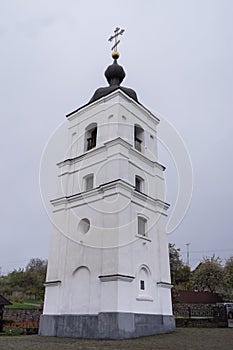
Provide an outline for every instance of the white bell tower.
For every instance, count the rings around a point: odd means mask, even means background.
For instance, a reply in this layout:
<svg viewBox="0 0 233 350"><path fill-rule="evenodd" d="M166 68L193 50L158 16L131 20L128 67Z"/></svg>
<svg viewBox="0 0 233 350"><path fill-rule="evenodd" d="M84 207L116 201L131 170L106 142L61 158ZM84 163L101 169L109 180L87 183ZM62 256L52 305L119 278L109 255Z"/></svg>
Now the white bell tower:
<svg viewBox="0 0 233 350"><path fill-rule="evenodd" d="M167 237L165 232L168 205L164 200L164 167L157 161L157 127L159 119L138 102L136 94L133 90L120 85L125 75L123 68L117 63L119 53L113 52L114 63L107 68L105 73L109 86L97 90L88 104L67 115L69 135L69 142L67 158L58 164L61 171L59 177L60 192L57 198L52 200L53 210L53 222L50 253L48 263L44 309L40 324L40 334L46 336L122 339L167 332L175 330L174 318L172 314L171 291Z"/></svg>

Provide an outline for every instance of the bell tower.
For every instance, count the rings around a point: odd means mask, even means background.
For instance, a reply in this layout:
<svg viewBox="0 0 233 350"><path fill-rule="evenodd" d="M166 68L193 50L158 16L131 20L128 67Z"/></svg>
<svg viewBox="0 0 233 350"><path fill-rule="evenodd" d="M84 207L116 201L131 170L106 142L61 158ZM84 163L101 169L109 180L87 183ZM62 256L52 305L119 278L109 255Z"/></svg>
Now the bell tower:
<svg viewBox="0 0 233 350"><path fill-rule="evenodd" d="M52 200L53 210L53 224L51 236L51 246L48 264L44 308L40 323L40 334L46 336L112 339L130 338L172 331L176 328L172 311L168 248L168 244L165 229L166 225L168 204L164 201L164 167L158 162L157 147L157 127L160 120L140 103L134 90L121 86L125 73L123 67L118 64L119 55L117 51L113 51L113 63L106 68L105 75L109 86L98 88L88 103L67 115L69 135L67 158L60 162L59 191L57 198ZM117 27L111 40L115 39L114 50L119 43L118 36L124 32Z"/></svg>

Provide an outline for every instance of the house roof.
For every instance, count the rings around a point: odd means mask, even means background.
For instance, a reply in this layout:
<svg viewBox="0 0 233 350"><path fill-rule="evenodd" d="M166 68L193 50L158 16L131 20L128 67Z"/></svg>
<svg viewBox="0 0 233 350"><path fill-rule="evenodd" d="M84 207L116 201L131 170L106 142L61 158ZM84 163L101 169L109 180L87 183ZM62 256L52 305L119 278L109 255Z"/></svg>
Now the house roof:
<svg viewBox="0 0 233 350"><path fill-rule="evenodd" d="M1 295L0 296L0 306L9 305L13 304L12 303L6 299L6 298Z"/></svg>
<svg viewBox="0 0 233 350"><path fill-rule="evenodd" d="M193 304L214 304L217 302L222 302L223 300L221 296L215 293L208 292L198 291L197 292L193 291L179 290L178 293L178 303Z"/></svg>

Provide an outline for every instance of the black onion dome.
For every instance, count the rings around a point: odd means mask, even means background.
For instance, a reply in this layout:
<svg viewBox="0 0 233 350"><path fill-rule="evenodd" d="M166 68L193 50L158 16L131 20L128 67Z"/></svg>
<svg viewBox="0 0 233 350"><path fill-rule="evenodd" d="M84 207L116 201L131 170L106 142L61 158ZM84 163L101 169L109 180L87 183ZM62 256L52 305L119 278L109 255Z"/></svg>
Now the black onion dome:
<svg viewBox="0 0 233 350"><path fill-rule="evenodd" d="M114 57L114 62L110 65L107 68L105 72L105 76L110 86L106 87L101 87L96 90L93 96L89 102L90 103L99 99L105 96L118 89L122 90L123 92L133 99L138 102L137 96L135 91L132 89L125 87L121 87L120 85L125 77L125 72L122 66L118 65L117 60L118 57Z"/></svg>
<svg viewBox="0 0 233 350"><path fill-rule="evenodd" d="M105 76L110 86L116 85L120 85L124 78L125 78L125 74L124 70L122 66L118 65L117 60L115 59L113 64L108 66L105 72Z"/></svg>

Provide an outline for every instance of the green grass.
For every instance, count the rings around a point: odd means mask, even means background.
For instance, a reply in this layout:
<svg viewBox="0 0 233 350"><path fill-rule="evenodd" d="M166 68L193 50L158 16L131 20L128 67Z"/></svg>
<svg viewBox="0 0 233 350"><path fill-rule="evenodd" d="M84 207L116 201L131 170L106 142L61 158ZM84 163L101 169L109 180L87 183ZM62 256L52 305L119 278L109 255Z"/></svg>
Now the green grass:
<svg viewBox="0 0 233 350"><path fill-rule="evenodd" d="M12 305L6 305L5 308L17 308L28 309L32 309L39 308L40 306L40 304L37 304L35 301L32 305L32 303L21 302L23 303L19 302L12 302Z"/></svg>

